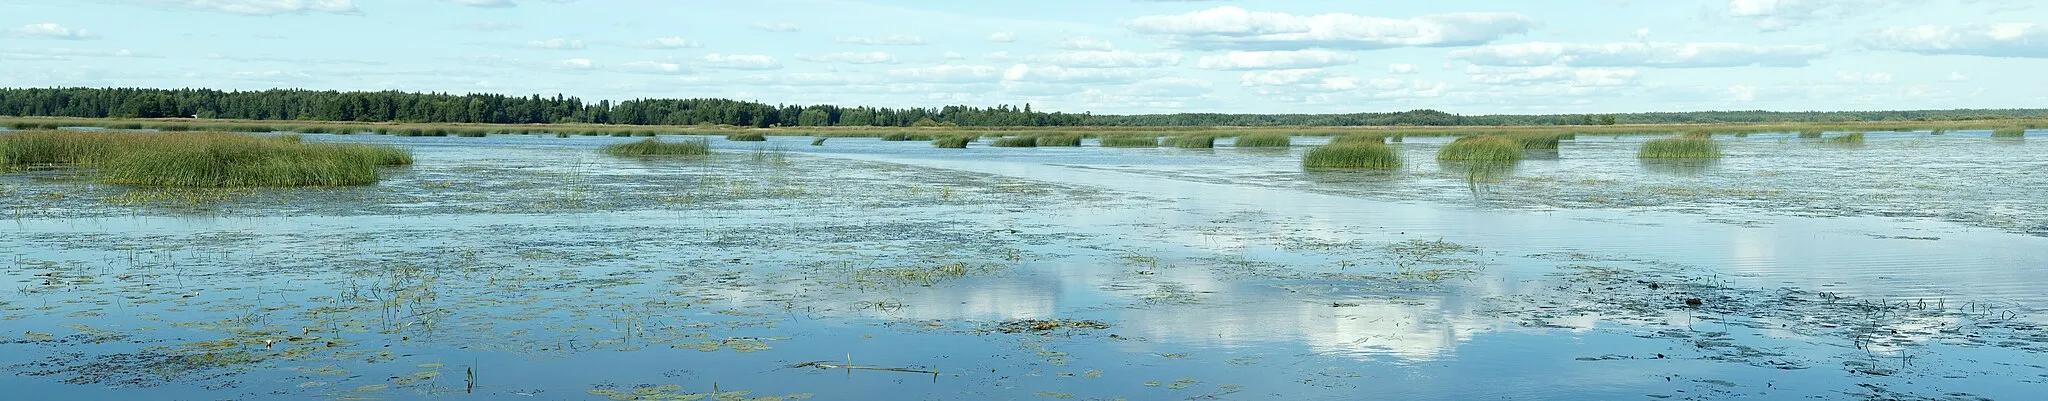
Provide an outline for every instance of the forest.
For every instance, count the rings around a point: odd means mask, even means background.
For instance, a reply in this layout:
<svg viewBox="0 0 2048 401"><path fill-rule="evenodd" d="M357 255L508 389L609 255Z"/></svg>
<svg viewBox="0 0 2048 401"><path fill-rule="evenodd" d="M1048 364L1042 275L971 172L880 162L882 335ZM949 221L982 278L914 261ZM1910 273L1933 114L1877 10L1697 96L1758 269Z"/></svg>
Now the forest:
<svg viewBox="0 0 2048 401"><path fill-rule="evenodd" d="M0 116L37 116L103 118L185 118L318 121L519 124L570 123L641 125L722 125L756 127L872 126L883 127L944 126L1433 126L1480 125L1487 126L1898 121L1956 121L2048 117L2048 109L1978 109L1886 111L1729 111L1540 115L1460 115L1434 110L1332 114L1238 114L1204 113L1113 115L1037 111L1030 105L915 107L902 108L824 105L785 105L712 98L605 100L590 102L576 97L531 95L416 93L391 91L355 92L278 89L258 91L226 91L207 89L92 88L0 88Z"/></svg>

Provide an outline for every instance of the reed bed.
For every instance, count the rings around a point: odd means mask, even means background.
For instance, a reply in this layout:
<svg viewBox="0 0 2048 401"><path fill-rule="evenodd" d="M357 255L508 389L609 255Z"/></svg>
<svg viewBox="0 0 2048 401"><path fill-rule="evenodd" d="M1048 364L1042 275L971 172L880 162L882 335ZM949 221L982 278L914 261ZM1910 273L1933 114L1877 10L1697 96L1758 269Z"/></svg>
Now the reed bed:
<svg viewBox="0 0 2048 401"><path fill-rule="evenodd" d="M1468 136L1462 137L1443 147L1439 152L1437 158L1443 161L1511 161L1520 160L1523 156L1523 145L1512 139L1500 136Z"/></svg>
<svg viewBox="0 0 2048 401"><path fill-rule="evenodd" d="M1037 138L1029 136L1019 136L1017 137L1004 137L996 139L991 145L993 147L1037 147Z"/></svg>
<svg viewBox="0 0 2048 401"><path fill-rule="evenodd" d="M1710 139L1681 137L1650 140L1644 143L1639 151L1639 158L1650 159L1707 159L1723 157L1719 144Z"/></svg>
<svg viewBox="0 0 2048 401"><path fill-rule="evenodd" d="M1177 148L1202 149L1213 148L1216 138L1214 135L1181 135L1179 136L1169 137L1166 141L1169 146Z"/></svg>
<svg viewBox="0 0 2048 401"><path fill-rule="evenodd" d="M1860 144L1865 142L1865 133L1861 132L1854 132L1824 139L1823 142L1833 143L1856 144Z"/></svg>
<svg viewBox="0 0 2048 401"><path fill-rule="evenodd" d="M1525 134L1516 134L1505 136L1519 144L1525 149L1538 150L1555 150L1559 148L1560 143L1566 134L1546 133L1527 133Z"/></svg>
<svg viewBox="0 0 2048 401"><path fill-rule="evenodd" d="M762 142L767 140L765 134L756 132L750 132L746 133L735 133L726 135L725 139L729 141L756 142Z"/></svg>
<svg viewBox="0 0 2048 401"><path fill-rule="evenodd" d="M1045 135L1037 137L1037 141L1036 146L1047 147L1076 147L1081 146L1083 136L1079 134L1059 134L1055 135Z"/></svg>
<svg viewBox="0 0 2048 401"><path fill-rule="evenodd" d="M966 148L968 144L976 140L978 136L972 135L951 135L934 138L931 142L935 148Z"/></svg>
<svg viewBox="0 0 2048 401"><path fill-rule="evenodd" d="M1811 130L1806 131L1801 131L1797 134L1797 138L1802 139L1820 139L1825 131Z"/></svg>
<svg viewBox="0 0 2048 401"><path fill-rule="evenodd" d="M1996 138L2023 138L2025 135L2025 127L2006 127L1992 130L1991 137Z"/></svg>
<svg viewBox="0 0 2048 401"><path fill-rule="evenodd" d="M93 168L92 177L106 184L161 187L283 187L367 185L378 181L377 167L410 165L414 160L406 150L380 145L303 143L296 134L268 137L223 133L123 133L44 131L0 134L0 166L15 169L37 165L63 165Z"/></svg>
<svg viewBox="0 0 2048 401"><path fill-rule="evenodd" d="M698 156L710 154L710 145L708 139L699 138L686 140L679 142L666 142L652 138L647 138L639 141L607 145L603 149L604 153L616 156L634 157L657 156Z"/></svg>
<svg viewBox="0 0 2048 401"><path fill-rule="evenodd" d="M1319 146L1308 151L1303 158L1303 166L1310 168L1347 168L1389 170L1399 168L1401 164L1398 154L1391 146L1382 143L1364 142L1352 142Z"/></svg>
<svg viewBox="0 0 2048 401"><path fill-rule="evenodd" d="M1142 135L1105 135L1100 138L1100 146L1105 147L1120 147L1124 148L1147 147L1155 147L1159 146L1160 139L1157 135L1144 134Z"/></svg>
<svg viewBox="0 0 2048 401"><path fill-rule="evenodd" d="M1330 144L1370 143L1376 143L1383 144L1389 142L1389 136L1378 134L1351 134L1332 138Z"/></svg>
<svg viewBox="0 0 2048 401"><path fill-rule="evenodd" d="M1292 145L1291 140L1292 136L1284 133L1259 133L1255 134L1247 134L1237 137L1233 146L1242 148L1251 147L1289 147Z"/></svg>

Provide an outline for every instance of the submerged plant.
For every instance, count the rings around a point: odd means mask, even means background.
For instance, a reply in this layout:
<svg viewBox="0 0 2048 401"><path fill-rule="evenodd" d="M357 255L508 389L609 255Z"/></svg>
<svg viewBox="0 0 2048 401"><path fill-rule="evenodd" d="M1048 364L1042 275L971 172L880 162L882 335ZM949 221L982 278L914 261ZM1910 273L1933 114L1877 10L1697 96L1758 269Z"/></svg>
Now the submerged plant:
<svg viewBox="0 0 2048 401"><path fill-rule="evenodd" d="M1523 145L1505 137L1495 136L1466 136L1455 140L1441 149L1438 154L1438 160L1449 161L1509 161L1518 160L1523 157Z"/></svg>
<svg viewBox="0 0 2048 401"><path fill-rule="evenodd" d="M1639 152L1639 158L1652 159L1681 159L1720 158L1722 154L1718 144L1709 138L1673 138L1656 139L1645 142Z"/></svg>
<svg viewBox="0 0 2048 401"><path fill-rule="evenodd" d="M1283 133L1260 133L1240 136L1235 140L1234 147L1287 147L1291 146L1291 136Z"/></svg>
<svg viewBox="0 0 2048 401"><path fill-rule="evenodd" d="M603 151L608 154L616 156L665 156L669 155L686 156L710 155L709 140L700 138L676 142L665 142L652 138L647 138L639 141L613 144L604 147Z"/></svg>
<svg viewBox="0 0 2048 401"><path fill-rule="evenodd" d="M1311 168L1331 168L1394 169L1399 168L1401 163L1397 153L1390 146L1381 143L1361 142L1322 145L1310 150L1303 156L1303 166Z"/></svg>

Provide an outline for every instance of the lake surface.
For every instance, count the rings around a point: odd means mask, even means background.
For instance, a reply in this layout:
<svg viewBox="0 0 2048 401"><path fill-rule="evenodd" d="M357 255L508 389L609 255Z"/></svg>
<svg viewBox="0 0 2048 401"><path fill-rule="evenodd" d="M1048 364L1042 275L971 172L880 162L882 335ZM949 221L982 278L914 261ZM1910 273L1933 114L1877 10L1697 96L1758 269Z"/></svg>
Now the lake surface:
<svg viewBox="0 0 2048 401"><path fill-rule="evenodd" d="M1 175L0 278L14 287L0 293L0 387L28 399L807 399L834 400L965 399L2031 399L2048 392L2048 207L2048 141L1991 139L1985 131L1871 134L1864 145L1840 145L1767 134L1721 139L1729 156L1712 164L1674 165L1636 161L1637 137L1582 137L1501 170L1435 163L1443 138L1405 138L1402 171L1302 171L1300 153L1328 138L1300 138L1287 149L1119 149L1094 147L934 149L924 142L774 137L767 143L712 141L719 154L703 159L624 159L600 155L597 146L638 138L509 136L450 138L308 135L306 140L390 143L411 147L419 163L366 188L179 191L100 186L61 170Z"/></svg>

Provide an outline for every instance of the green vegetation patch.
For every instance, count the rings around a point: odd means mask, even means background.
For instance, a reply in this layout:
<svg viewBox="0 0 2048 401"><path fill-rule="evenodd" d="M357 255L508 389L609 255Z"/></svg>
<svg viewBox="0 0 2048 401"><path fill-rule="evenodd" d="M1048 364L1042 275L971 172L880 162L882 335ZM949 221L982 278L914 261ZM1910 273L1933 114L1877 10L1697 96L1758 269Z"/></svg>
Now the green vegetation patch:
<svg viewBox="0 0 2048 401"><path fill-rule="evenodd" d="M1466 136L1455 140L1441 149L1437 155L1438 160L1449 161L1514 161L1522 158L1524 146L1515 140L1499 136Z"/></svg>
<svg viewBox="0 0 2048 401"><path fill-rule="evenodd" d="M604 152L611 155L632 157L643 156L697 156L710 154L709 140L700 138L675 142L665 142L652 138L647 138L639 141L609 145L603 148Z"/></svg>
<svg viewBox="0 0 2048 401"><path fill-rule="evenodd" d="M1079 134L1062 134L1060 135L1046 135L1037 137L1037 146L1046 147L1075 147L1081 145L1083 137Z"/></svg>
<svg viewBox="0 0 2048 401"><path fill-rule="evenodd" d="M377 167L409 165L414 161L409 151L383 145L302 143L297 135L265 137L219 133L174 134L31 131L0 135L0 165L13 170L35 165L70 165L96 168L95 179L107 184L161 187L282 187L367 185L378 181Z"/></svg>
<svg viewBox="0 0 2048 401"><path fill-rule="evenodd" d="M1674 138L1656 139L1645 142L1639 152L1639 158L1650 159L1691 159L1718 158L1722 156L1719 145L1711 139L1699 138L1682 138Z"/></svg>
<svg viewBox="0 0 2048 401"><path fill-rule="evenodd" d="M767 140L765 134L759 133L734 133L732 134L728 134L725 138L729 141L744 141L761 142Z"/></svg>
<svg viewBox="0 0 2048 401"><path fill-rule="evenodd" d="M977 139L976 136L968 135L955 135L951 136L946 136L933 139L931 143L937 148L966 148L968 144Z"/></svg>
<svg viewBox="0 0 2048 401"><path fill-rule="evenodd" d="M1155 135L1108 135L1101 137L1100 146L1107 147L1155 147L1159 146L1159 137Z"/></svg>
<svg viewBox="0 0 2048 401"><path fill-rule="evenodd" d="M1020 137L1005 137L997 139L993 142L991 146L996 147L1037 147L1037 137L1022 136Z"/></svg>
<svg viewBox="0 0 2048 401"><path fill-rule="evenodd" d="M2025 129L2022 127L2007 127L2005 128L1999 128L1992 131L1991 137L1996 138L2023 138L2025 135Z"/></svg>
<svg viewBox="0 0 2048 401"><path fill-rule="evenodd" d="M1291 146L1291 135L1280 133L1260 133L1258 134L1249 134L1237 137L1234 147L1287 147Z"/></svg>
<svg viewBox="0 0 2048 401"><path fill-rule="evenodd" d="M1824 139L1825 142L1834 143L1842 143L1859 144L1865 142L1865 133L1861 132L1854 132L1838 136Z"/></svg>
<svg viewBox="0 0 2048 401"><path fill-rule="evenodd" d="M1212 135L1182 135L1168 138L1166 142L1169 146L1177 148L1204 149L1213 148L1216 137Z"/></svg>
<svg viewBox="0 0 2048 401"><path fill-rule="evenodd" d="M1347 168L1388 170L1400 168L1401 162L1398 155L1392 147L1383 143L1363 142L1332 144L1313 148L1303 157L1303 166L1311 168Z"/></svg>

